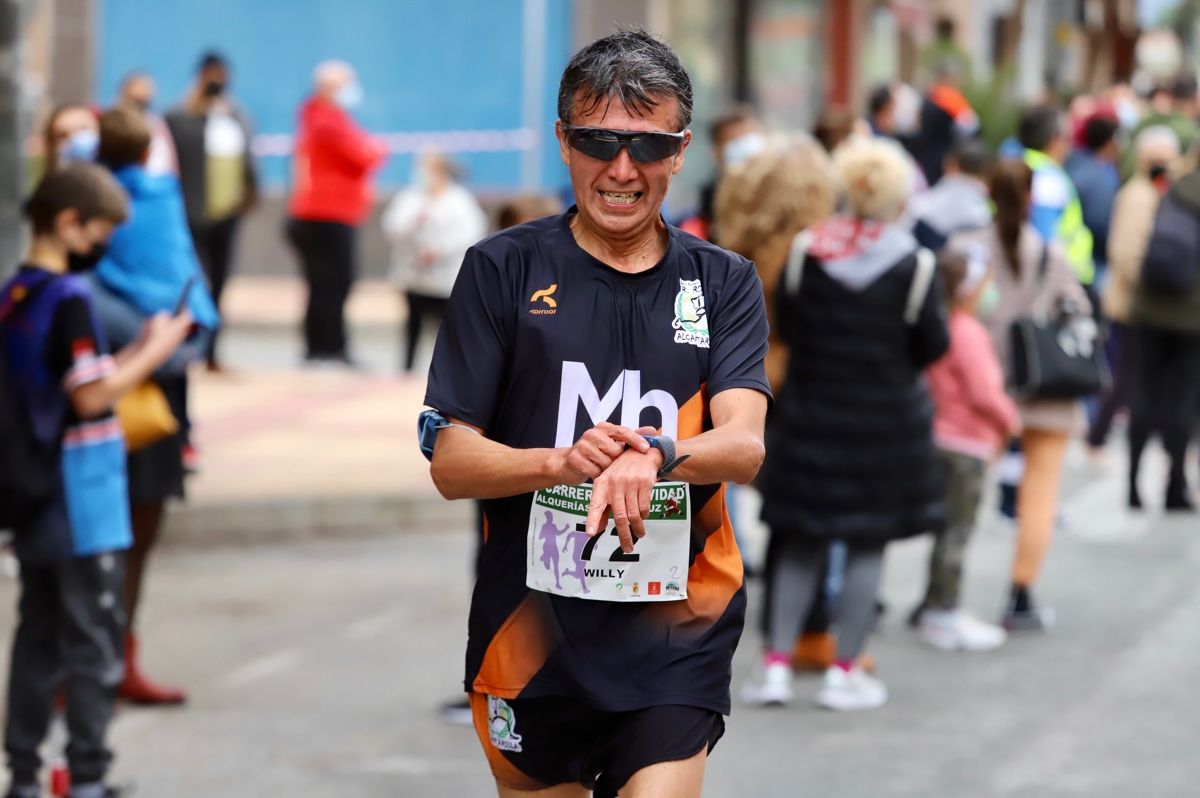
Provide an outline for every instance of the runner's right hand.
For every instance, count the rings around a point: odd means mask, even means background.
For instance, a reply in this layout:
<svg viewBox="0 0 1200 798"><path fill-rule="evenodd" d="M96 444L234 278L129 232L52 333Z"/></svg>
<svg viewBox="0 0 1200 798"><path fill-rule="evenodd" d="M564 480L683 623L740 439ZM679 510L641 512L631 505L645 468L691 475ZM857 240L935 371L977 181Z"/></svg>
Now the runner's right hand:
<svg viewBox="0 0 1200 798"><path fill-rule="evenodd" d="M644 454L651 446L637 431L623 426L602 422L584 433L570 449L559 449L554 453L561 459L556 465L556 471L560 475L559 484L576 484L598 477L629 447Z"/></svg>

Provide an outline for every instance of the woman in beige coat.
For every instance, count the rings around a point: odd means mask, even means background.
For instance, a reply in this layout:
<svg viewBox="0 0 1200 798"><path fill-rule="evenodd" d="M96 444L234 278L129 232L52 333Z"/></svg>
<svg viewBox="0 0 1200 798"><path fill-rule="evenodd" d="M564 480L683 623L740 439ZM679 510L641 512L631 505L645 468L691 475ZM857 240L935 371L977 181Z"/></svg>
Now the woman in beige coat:
<svg viewBox="0 0 1200 798"><path fill-rule="evenodd" d="M1179 161L1180 149L1176 134L1165 126L1154 126L1142 131L1135 140L1137 172L1116 195L1108 240L1109 268L1103 294L1103 311L1109 322L1107 349L1112 369L1111 385L1101 399L1098 411L1089 429L1087 441L1092 453L1097 455L1106 442L1115 413L1128 405L1133 377L1133 350L1131 304L1159 202Z"/></svg>
<svg viewBox="0 0 1200 798"><path fill-rule="evenodd" d="M1090 303L1058 243L1046 243L1028 221L1033 172L1021 161L1003 161L994 169L988 186L996 210L993 224L985 229L953 237L948 246L982 253L989 259L998 297L996 304L982 319L988 329L1007 376L1011 376L1012 364L1008 336L1013 321L1031 314L1051 314L1062 303L1072 304L1081 312L1090 311ZM1083 429L1084 417L1080 401L1018 401L1022 425L1021 448L1026 463L1017 498L1018 539L1012 571L1011 596L1002 623L1011 630L1040 630L1050 626L1050 613L1034 603L1030 590L1039 575L1051 541L1058 504L1063 463L1069 437ZM1046 261L1045 277L1038 277L1043 257Z"/></svg>

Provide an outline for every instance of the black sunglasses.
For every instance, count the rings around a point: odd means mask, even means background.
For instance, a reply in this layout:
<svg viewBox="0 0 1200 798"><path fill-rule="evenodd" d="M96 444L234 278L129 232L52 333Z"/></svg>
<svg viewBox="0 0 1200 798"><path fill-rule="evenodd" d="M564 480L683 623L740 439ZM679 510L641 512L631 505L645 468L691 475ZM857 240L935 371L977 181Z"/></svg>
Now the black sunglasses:
<svg viewBox="0 0 1200 798"><path fill-rule="evenodd" d="M610 161L616 158L621 148L626 147L633 160L642 163L655 162L678 154L684 143L685 133L625 131L568 125L563 125L570 147L588 156L599 160Z"/></svg>

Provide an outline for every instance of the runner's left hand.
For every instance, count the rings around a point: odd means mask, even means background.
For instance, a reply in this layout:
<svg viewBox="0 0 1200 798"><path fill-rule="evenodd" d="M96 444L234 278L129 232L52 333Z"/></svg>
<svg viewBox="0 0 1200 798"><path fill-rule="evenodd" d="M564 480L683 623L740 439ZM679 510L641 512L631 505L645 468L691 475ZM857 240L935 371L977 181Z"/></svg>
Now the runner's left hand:
<svg viewBox="0 0 1200 798"><path fill-rule="evenodd" d="M645 535L644 519L649 516L651 491L664 458L660 450L653 448L644 453L629 449L617 458L600 476L593 480L593 490L586 523L587 534L592 537L602 531L609 511L611 510L622 549L625 553L633 553L635 537L639 539ZM639 434L654 434L655 430L651 428L638 429Z"/></svg>

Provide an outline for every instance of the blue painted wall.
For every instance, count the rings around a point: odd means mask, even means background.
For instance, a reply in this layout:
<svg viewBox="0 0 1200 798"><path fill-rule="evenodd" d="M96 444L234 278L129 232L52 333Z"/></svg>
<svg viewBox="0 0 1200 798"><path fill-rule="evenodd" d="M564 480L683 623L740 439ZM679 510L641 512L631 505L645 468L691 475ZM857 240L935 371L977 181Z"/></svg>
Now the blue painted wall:
<svg viewBox="0 0 1200 798"><path fill-rule="evenodd" d="M323 59L338 58L351 62L358 70L366 95L355 115L366 128L375 132L518 129L522 124L523 61L526 47L541 47L546 64L541 89L542 124L539 134L540 188L554 191L567 183L552 135L557 82L571 49L570 0L545 0L547 13L545 42L523 42L523 0L102 0L95 97L107 104L115 96L120 80L131 70L148 70L158 81L158 111L176 103L185 94L202 51L218 49L232 62L234 94L249 111L260 133L293 133L296 110L307 93L313 67ZM469 171L469 184L480 191L510 191L520 188L520 151L457 154ZM411 172L412 156L394 155L379 176L384 187L403 184ZM286 189L288 158L270 157L261 160L264 177L272 188Z"/></svg>

